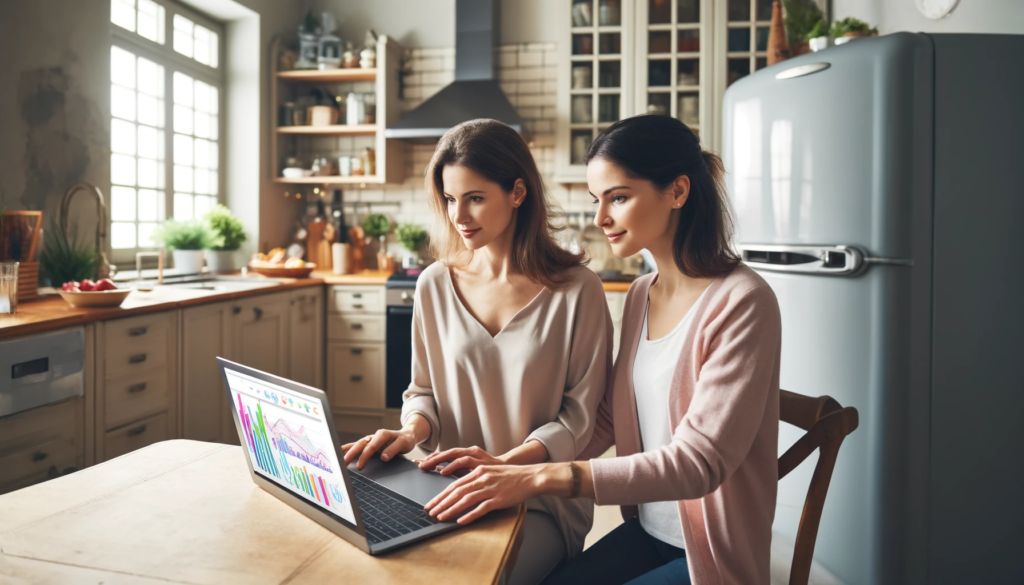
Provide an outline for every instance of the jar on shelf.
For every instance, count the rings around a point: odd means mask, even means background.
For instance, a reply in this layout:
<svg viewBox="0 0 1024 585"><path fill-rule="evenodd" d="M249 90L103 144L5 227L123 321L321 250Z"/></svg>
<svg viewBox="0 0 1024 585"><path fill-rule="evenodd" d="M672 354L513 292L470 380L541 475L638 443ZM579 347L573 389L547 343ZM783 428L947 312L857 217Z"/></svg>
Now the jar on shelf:
<svg viewBox="0 0 1024 585"><path fill-rule="evenodd" d="M363 95L354 92L348 94L346 101L346 124L351 125L357 125L362 124L366 113L366 103Z"/></svg>
<svg viewBox="0 0 1024 585"><path fill-rule="evenodd" d="M374 93L364 94L364 106L365 110L363 118L363 124L372 125L376 123L376 97Z"/></svg>
<svg viewBox="0 0 1024 585"><path fill-rule="evenodd" d="M359 67L366 69L376 67L376 53L374 49L367 47L360 52Z"/></svg>
<svg viewBox="0 0 1024 585"><path fill-rule="evenodd" d="M350 42L346 44L346 48L343 54L342 61L343 68L359 68L359 57L354 48L353 44Z"/></svg>
<svg viewBox="0 0 1024 585"><path fill-rule="evenodd" d="M365 147L361 153L362 165L365 175L370 176L376 175L375 160L375 153L374 149L370 147Z"/></svg>
<svg viewBox="0 0 1024 585"><path fill-rule="evenodd" d="M279 113L278 126L289 126L294 125L295 102L286 102L279 107Z"/></svg>
<svg viewBox="0 0 1024 585"><path fill-rule="evenodd" d="M363 160L359 157L351 157L351 176L364 176Z"/></svg>

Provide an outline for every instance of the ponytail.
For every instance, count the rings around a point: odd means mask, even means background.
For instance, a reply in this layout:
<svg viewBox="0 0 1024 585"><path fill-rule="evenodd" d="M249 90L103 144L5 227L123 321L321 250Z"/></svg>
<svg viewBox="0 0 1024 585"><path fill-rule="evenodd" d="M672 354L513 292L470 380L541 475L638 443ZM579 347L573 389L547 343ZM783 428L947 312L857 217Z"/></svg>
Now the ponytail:
<svg viewBox="0 0 1024 585"><path fill-rule="evenodd" d="M724 164L717 154L702 149L696 136L685 124L673 118L647 114L621 120L608 128L593 142L585 158L585 164L598 157L608 160L633 177L648 180L659 190L667 189L678 177L685 175L690 179L690 195L680 211L680 218L673 239L673 258L678 269L687 276L701 278L716 277L729 273L739 262L739 257L731 248L733 226L724 183Z"/></svg>

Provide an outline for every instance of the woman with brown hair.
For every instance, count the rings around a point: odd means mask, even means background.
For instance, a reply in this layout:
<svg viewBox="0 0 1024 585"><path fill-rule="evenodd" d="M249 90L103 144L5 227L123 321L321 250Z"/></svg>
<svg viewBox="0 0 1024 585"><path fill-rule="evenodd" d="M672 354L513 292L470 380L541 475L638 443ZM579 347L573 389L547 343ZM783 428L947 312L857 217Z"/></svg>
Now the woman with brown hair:
<svg viewBox="0 0 1024 585"><path fill-rule="evenodd" d="M669 117L645 115L618 121L596 139L586 157L588 186L598 208L594 223L603 229L616 256L627 257L647 248L660 270L636 280L627 294L620 343L611 385L601 404L592 441L575 462L526 465L500 465L446 453L434 454L420 465L426 468L454 459L441 473L450 474L461 468L475 468L426 505L432 516L469 523L487 512L539 496L594 497L599 505L620 504L625 522L550 577L547 583L625 583L768 584L772 524L776 498L781 321L776 298L764 280L740 262L730 248L731 229L720 158L702 150L696 136L682 123ZM614 444L618 457L594 459Z"/></svg>
<svg viewBox="0 0 1024 585"><path fill-rule="evenodd" d="M413 380L404 395L401 430L383 430L344 447L346 464L356 461L361 469L375 452L386 461L421 444L428 450L441 448L453 456L494 463L525 465L548 461L571 462L590 441L598 405L604 395L611 369L611 320L600 279L584 265L582 256L562 249L553 238L557 228L537 167L522 137L506 125L493 120L473 120L452 129L440 140L426 174L426 187L435 221L431 244L437 262L424 270L417 282L413 321ZM579 552L592 523L593 501L543 496L529 500L523 545L509 583L537 583L563 559Z"/></svg>

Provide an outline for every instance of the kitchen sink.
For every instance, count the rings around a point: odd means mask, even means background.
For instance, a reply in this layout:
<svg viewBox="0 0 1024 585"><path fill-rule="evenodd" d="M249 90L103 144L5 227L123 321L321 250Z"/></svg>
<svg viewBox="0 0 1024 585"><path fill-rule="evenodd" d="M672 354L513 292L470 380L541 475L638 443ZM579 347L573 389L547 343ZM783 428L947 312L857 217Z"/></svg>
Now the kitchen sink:
<svg viewBox="0 0 1024 585"><path fill-rule="evenodd" d="M279 280L264 278L255 279L251 278L235 278L222 277L197 281L174 283L167 283L158 286L162 288L170 288L199 290L213 292L229 292L256 289L275 286L279 284Z"/></svg>

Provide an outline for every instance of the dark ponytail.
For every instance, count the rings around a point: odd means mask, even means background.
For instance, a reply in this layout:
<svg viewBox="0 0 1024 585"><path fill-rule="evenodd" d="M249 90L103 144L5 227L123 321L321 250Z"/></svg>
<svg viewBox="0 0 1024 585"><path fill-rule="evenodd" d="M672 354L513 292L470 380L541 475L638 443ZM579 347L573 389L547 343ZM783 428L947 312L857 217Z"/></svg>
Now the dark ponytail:
<svg viewBox="0 0 1024 585"><path fill-rule="evenodd" d="M598 157L616 165L632 177L648 180L659 190L667 189L678 177L685 175L690 179L690 192L686 204L679 210L680 218L673 240L673 258L679 270L687 276L701 278L716 277L729 273L740 261L731 247L733 226L724 184L724 166L720 156L702 149L695 134L679 120L665 116L648 114L625 119L615 123L599 135L586 153L585 164Z"/></svg>

